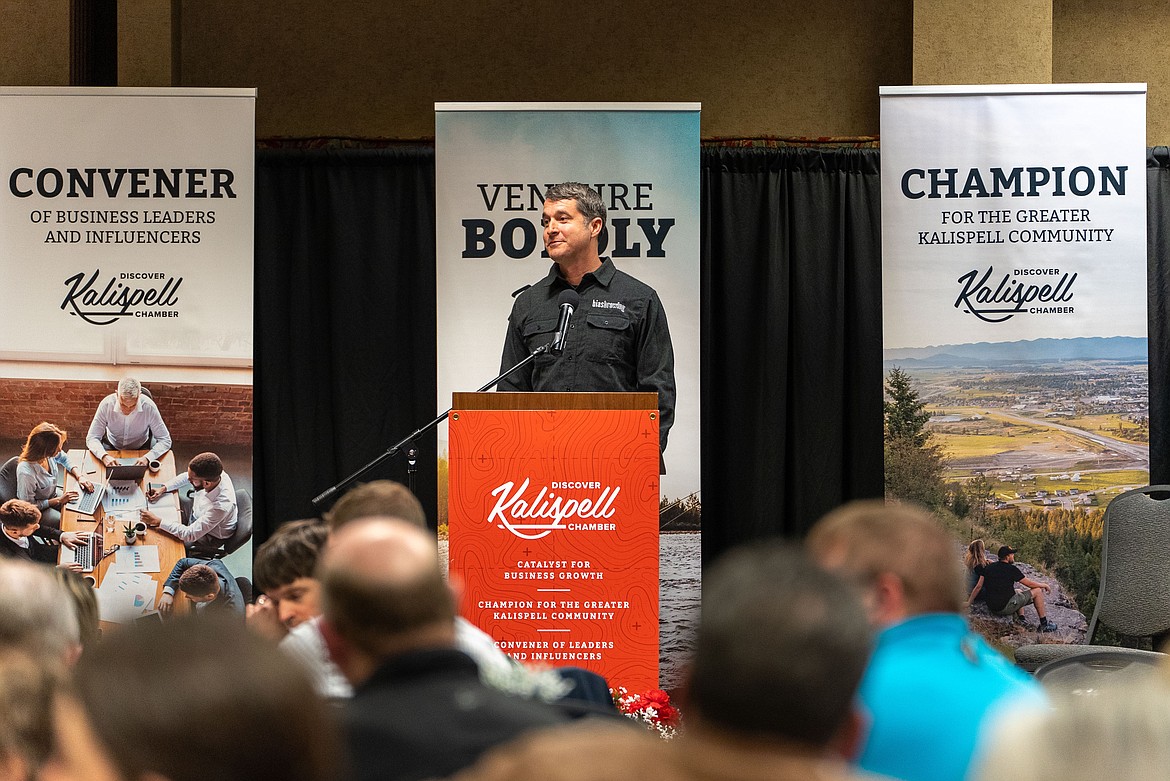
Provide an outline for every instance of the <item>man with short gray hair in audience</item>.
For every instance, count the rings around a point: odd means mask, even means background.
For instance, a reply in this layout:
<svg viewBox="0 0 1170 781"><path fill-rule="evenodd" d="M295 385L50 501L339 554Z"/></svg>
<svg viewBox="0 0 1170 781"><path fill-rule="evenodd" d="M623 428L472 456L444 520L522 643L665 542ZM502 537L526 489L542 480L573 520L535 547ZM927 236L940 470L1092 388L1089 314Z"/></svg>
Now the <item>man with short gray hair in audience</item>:
<svg viewBox="0 0 1170 781"><path fill-rule="evenodd" d="M473 762L483 751L531 729L563 722L568 718L552 706L504 694L481 683L474 660L455 648L455 599L441 572L434 538L423 529L399 520L375 519L354 520L334 531L318 566L324 613L321 630L332 657L355 690L343 709L345 732L350 750L351 778L361 781L404 781L445 776Z"/></svg>
<svg viewBox="0 0 1170 781"><path fill-rule="evenodd" d="M873 723L858 762L861 769L909 781L963 781L988 727L1013 710L1043 708L1047 702L1039 685L969 629L964 615L965 575L957 552L961 547L933 516L917 507L874 500L850 503L828 514L811 528L805 544L822 566L851 579L862 589L871 624L878 630L877 643L858 696Z"/></svg>

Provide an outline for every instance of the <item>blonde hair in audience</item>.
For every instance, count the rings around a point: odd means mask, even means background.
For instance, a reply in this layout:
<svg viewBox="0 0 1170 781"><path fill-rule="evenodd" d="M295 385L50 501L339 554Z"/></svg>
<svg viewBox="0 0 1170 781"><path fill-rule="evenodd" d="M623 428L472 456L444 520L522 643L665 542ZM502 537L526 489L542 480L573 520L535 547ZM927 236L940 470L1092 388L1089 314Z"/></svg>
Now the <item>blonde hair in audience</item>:
<svg viewBox="0 0 1170 781"><path fill-rule="evenodd" d="M867 585L881 573L890 573L899 578L903 585L907 605L911 614L934 612L961 612L965 600L963 568L956 554L956 542L939 521L922 508L910 504L888 503L881 500L853 501L829 513L814 525L806 540L808 548L825 566L849 575Z"/></svg>

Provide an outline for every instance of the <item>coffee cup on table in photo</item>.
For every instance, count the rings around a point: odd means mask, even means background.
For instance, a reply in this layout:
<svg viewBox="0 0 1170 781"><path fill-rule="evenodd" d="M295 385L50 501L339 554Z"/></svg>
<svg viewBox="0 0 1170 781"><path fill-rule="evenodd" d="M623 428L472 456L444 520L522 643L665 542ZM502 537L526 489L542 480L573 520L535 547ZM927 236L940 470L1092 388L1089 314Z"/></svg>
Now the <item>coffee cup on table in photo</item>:
<svg viewBox="0 0 1170 781"><path fill-rule="evenodd" d="M96 588L96 580L94 576L90 575L85 575L83 578L84 582L91 588Z"/></svg>
<svg viewBox="0 0 1170 781"><path fill-rule="evenodd" d="M153 474L158 473L161 467L161 461L156 459L149 461L148 465L149 471Z"/></svg>

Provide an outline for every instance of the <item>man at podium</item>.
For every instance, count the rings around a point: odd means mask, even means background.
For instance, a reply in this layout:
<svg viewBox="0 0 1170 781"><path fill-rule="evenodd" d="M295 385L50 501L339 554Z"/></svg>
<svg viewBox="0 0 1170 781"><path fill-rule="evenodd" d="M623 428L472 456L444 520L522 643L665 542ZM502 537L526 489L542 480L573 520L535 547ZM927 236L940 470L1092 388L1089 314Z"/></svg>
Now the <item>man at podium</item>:
<svg viewBox="0 0 1170 781"><path fill-rule="evenodd" d="M542 218L544 245L554 264L544 279L519 291L511 312L501 360L501 373L561 335L560 322L567 309L567 327L555 350L543 352L535 360L498 382L499 391L576 392L658 392L660 448L664 450L674 417L675 396L674 357L665 311L654 289L615 267L611 259L599 256L599 238L606 221L606 207L599 193L586 185L573 181L552 186L546 193Z"/></svg>

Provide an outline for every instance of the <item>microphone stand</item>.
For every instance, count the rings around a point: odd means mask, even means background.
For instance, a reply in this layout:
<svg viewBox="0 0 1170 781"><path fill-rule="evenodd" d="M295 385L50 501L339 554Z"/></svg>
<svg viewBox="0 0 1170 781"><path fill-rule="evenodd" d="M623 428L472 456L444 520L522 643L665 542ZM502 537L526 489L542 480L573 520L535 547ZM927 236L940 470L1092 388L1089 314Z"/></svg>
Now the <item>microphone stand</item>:
<svg viewBox="0 0 1170 781"><path fill-rule="evenodd" d="M415 479L418 450L413 444L416 439L436 427L447 418L452 410L450 408L439 416L394 444L380 455L311 500L314 507L319 514L331 505L342 491L362 476L390 458L398 454L406 445L411 445L406 451L408 463L408 489L415 494ZM554 337L554 341L537 348L519 362L479 388L476 392L484 392L496 385L499 381L533 361L539 355L551 351L556 340Z"/></svg>

